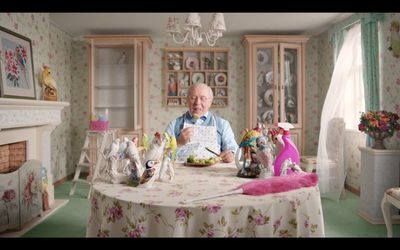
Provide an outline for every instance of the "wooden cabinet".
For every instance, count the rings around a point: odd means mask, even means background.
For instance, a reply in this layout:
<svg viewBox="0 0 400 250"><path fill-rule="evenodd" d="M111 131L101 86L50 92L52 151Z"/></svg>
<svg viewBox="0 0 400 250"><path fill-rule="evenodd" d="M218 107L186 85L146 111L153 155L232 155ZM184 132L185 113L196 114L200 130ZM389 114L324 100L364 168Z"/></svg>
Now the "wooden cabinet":
<svg viewBox="0 0 400 250"><path fill-rule="evenodd" d="M152 41L149 36L133 35L97 35L95 36L86 36L85 39L90 44L89 67L90 91L90 99L89 103L90 116L102 114L108 114L109 127L125 133L132 134L142 137L142 133L147 131L147 106L143 102L147 100L147 82L148 78L147 69L147 57L148 49L151 45Z"/></svg>
<svg viewBox="0 0 400 250"><path fill-rule="evenodd" d="M309 38L308 36L258 35L245 35L243 41L246 51L246 86L247 114L247 128L253 128L257 122L262 122L269 128L274 128L278 122L289 122L295 127L291 132L291 138L298 148L299 152L303 152L304 115L305 57L305 44Z"/></svg>
<svg viewBox="0 0 400 250"><path fill-rule="evenodd" d="M228 105L228 55L229 49L225 48L164 48L164 71L163 78L165 89L165 105L170 106L186 106L186 98L189 86L195 83L205 83L213 89L214 97L212 107L224 107Z"/></svg>

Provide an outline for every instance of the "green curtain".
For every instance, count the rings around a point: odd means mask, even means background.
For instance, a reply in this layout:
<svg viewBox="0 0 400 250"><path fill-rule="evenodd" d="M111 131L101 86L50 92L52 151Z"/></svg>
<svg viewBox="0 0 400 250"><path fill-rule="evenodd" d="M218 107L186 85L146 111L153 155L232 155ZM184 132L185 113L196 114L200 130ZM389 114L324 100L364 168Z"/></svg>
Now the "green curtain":
<svg viewBox="0 0 400 250"><path fill-rule="evenodd" d="M365 110L380 110L379 66L379 50L378 27L378 22L384 20L384 13L368 13L366 14L355 14L344 21L338 24L333 28L333 32L331 35L334 54L334 60L336 61L337 56L341 48L347 28L357 22L361 22L363 70L364 91L365 101ZM367 145L372 146L372 139L367 136Z"/></svg>

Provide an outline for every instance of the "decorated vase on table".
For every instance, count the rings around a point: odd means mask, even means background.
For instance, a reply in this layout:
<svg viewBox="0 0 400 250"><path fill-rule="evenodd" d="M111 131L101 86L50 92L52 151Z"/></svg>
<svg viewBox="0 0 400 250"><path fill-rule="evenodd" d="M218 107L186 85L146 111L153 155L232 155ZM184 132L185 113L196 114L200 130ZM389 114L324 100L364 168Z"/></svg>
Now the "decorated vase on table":
<svg viewBox="0 0 400 250"><path fill-rule="evenodd" d="M360 118L360 124L358 125L358 129L363 132L364 132L369 136L374 139L372 147L374 149L385 149L383 141L384 139L389 138L393 136L395 132L400 130L399 116L395 113L390 112L383 110L381 111L370 111L363 113Z"/></svg>

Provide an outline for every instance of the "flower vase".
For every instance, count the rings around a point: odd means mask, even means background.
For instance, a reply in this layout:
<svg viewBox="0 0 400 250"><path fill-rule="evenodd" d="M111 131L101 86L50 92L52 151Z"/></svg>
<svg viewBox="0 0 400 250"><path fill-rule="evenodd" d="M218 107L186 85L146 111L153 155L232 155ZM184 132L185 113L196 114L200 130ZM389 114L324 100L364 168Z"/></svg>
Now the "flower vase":
<svg viewBox="0 0 400 250"><path fill-rule="evenodd" d="M374 149L386 149L386 148L383 143L383 140L389 136L387 132L381 132L369 131L368 134L370 137L374 139L374 143L372 147Z"/></svg>

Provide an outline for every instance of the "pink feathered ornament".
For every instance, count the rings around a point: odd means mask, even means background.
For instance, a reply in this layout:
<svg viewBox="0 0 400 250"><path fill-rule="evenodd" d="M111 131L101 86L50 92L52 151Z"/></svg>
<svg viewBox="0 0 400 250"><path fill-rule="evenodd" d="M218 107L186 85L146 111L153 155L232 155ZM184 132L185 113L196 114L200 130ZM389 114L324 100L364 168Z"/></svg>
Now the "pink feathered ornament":
<svg viewBox="0 0 400 250"><path fill-rule="evenodd" d="M184 203L192 202L202 200L224 196L234 194L242 194L259 196L264 194L284 192L305 187L315 186L318 182L318 176L314 173L310 173L302 172L300 173L294 174L287 176L279 176L273 177L266 179L259 179L248 182L241 185L233 190L223 193L201 197L199 198L186 200Z"/></svg>

